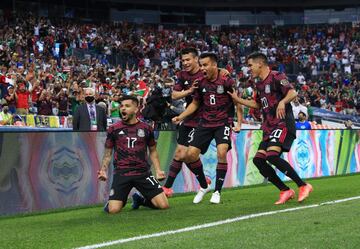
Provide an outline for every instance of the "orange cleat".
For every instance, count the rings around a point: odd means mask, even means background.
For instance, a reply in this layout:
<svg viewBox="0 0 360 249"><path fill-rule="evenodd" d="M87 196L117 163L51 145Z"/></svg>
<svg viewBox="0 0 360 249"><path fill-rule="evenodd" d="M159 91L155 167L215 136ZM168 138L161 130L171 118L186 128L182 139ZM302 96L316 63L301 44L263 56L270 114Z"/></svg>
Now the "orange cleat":
<svg viewBox="0 0 360 249"><path fill-rule="evenodd" d="M173 189L171 188L167 188L163 186L162 187L162 188L164 192L167 197L168 198L172 197L173 193Z"/></svg>
<svg viewBox="0 0 360 249"><path fill-rule="evenodd" d="M311 184L307 183L306 185L299 187L298 203L299 202L301 202L306 199L313 190L313 188Z"/></svg>
<svg viewBox="0 0 360 249"><path fill-rule="evenodd" d="M274 203L276 204L274 205L284 204L289 200L294 198L295 197L295 193L294 190L290 189L289 190L283 191L280 192L280 196L278 201Z"/></svg>

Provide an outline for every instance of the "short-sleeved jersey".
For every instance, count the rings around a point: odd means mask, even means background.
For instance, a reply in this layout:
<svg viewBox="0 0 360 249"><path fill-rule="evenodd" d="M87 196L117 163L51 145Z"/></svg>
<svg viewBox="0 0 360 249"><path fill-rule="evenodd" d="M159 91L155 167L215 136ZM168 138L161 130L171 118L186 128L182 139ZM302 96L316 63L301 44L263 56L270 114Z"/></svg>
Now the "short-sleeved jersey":
<svg viewBox="0 0 360 249"><path fill-rule="evenodd" d="M191 87L195 80L200 80L204 77L202 72L199 70L198 72L194 74L190 74L189 72L185 71L180 71L178 75L178 79L173 89L173 90L178 91L188 90ZM197 111L188 117L184 120L183 125L190 127L197 127L199 122L200 122L200 110L197 110ZM187 106L192 102L193 96L189 95L185 97L185 99Z"/></svg>
<svg viewBox="0 0 360 249"><path fill-rule="evenodd" d="M113 163L114 167L114 173L119 173L120 175L129 176L141 175L150 171L150 165L148 162L148 148L156 144L154 137L153 129L147 124L140 121L133 125L126 124L121 121L109 127L105 144L105 148L114 148L114 159Z"/></svg>
<svg viewBox="0 0 360 249"><path fill-rule="evenodd" d="M263 123L261 127L264 133L264 139L266 140L275 129L282 129L286 127L289 133L296 135L295 122L293 115L291 104L286 104L285 109L286 115L286 119L280 119L276 117L276 110L280 101L286 96L289 90L294 89L292 85L289 82L285 74L275 71L271 71L265 80L255 83L256 91L257 89L256 100L261 106L263 117Z"/></svg>
<svg viewBox="0 0 360 249"><path fill-rule="evenodd" d="M199 82L199 86L197 90L194 95L194 99L200 103L200 109L201 115L200 126L205 127L217 127L225 125L232 125L235 111L234 104L231 96L227 93L228 91L232 92L235 86L235 82L230 77L226 76L220 76L219 72L217 79L212 82L204 78Z"/></svg>

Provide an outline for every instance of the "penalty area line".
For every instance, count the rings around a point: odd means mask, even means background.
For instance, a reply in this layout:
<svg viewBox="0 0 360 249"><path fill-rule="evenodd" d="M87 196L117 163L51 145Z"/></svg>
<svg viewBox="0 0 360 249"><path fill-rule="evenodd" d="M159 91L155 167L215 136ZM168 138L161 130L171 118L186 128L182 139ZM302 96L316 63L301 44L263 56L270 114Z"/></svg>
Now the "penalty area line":
<svg viewBox="0 0 360 249"><path fill-rule="evenodd" d="M333 205L339 203L360 199L360 196L353 197L325 202L321 203L298 207L266 212L258 213L231 218L214 222L207 223L199 225L191 226L179 229L174 230L170 230L157 233L150 234L132 237L130 238L122 239L100 243L76 248L74 249L93 249L105 247L135 241L152 238L159 237L166 235L168 235L186 232L217 226L232 223L243 220L251 219L253 218L272 215L282 213L292 212L294 211L313 208L320 207L326 205Z"/></svg>

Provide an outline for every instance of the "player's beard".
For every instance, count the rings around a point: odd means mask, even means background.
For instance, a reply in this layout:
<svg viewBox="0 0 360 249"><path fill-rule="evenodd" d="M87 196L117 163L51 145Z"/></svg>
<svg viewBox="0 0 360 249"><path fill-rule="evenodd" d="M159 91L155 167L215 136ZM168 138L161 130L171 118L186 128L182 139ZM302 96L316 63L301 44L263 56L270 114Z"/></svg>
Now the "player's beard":
<svg viewBox="0 0 360 249"><path fill-rule="evenodd" d="M135 114L132 114L122 113L122 119L125 123L129 123L133 118Z"/></svg>

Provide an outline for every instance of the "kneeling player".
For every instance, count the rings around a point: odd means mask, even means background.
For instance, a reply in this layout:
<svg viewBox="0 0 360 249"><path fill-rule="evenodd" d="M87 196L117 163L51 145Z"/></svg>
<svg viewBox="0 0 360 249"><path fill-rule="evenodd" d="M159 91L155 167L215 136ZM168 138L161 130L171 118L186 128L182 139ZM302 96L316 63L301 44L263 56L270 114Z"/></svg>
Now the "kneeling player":
<svg viewBox="0 0 360 249"><path fill-rule="evenodd" d="M133 195L133 208L136 209L141 205L156 209L165 209L169 207L168 201L157 179L165 179L165 173L160 169L160 165L152 128L144 122L139 121L136 117L139 103L137 97L127 96L121 100L120 110L122 115L122 120L108 128L106 143L105 144L105 152L102 163L102 167L98 172L98 180L107 181L107 169L111 160L112 151L114 148L114 170L113 181L109 196L109 200L104 209L107 213L119 213L126 204L128 196L134 186L143 196L136 194ZM156 174L156 179L151 173L148 161L148 155L154 166ZM147 151L149 148L149 156Z"/></svg>

